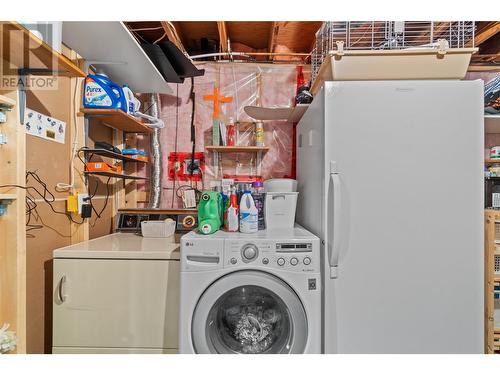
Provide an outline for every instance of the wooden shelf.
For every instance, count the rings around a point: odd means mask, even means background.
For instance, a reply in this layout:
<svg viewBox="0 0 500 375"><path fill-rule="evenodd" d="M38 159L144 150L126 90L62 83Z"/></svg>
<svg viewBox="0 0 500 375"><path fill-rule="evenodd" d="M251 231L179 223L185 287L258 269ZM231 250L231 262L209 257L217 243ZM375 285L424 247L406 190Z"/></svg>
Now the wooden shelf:
<svg viewBox="0 0 500 375"><path fill-rule="evenodd" d="M84 175L93 175L109 177L126 179L137 180L148 180L148 178L144 177L128 175L120 173L110 172L90 172L86 171Z"/></svg>
<svg viewBox="0 0 500 375"><path fill-rule="evenodd" d="M310 104L297 104L293 109L288 118L288 122L298 123L308 108Z"/></svg>
<svg viewBox="0 0 500 375"><path fill-rule="evenodd" d="M0 106L3 106L12 107L16 105L16 101L7 97L3 95L0 95Z"/></svg>
<svg viewBox="0 0 500 375"><path fill-rule="evenodd" d="M101 124L126 132L135 133L149 133L153 130L139 120L119 109L94 109L82 108L79 114L91 118L98 118Z"/></svg>
<svg viewBox="0 0 500 375"><path fill-rule="evenodd" d="M0 193L0 201L5 200L16 200L17 198L16 194L8 194Z"/></svg>
<svg viewBox="0 0 500 375"><path fill-rule="evenodd" d="M127 162L144 163L148 163L148 161L141 160L135 159L127 155L119 154L108 150L102 149L81 149L80 151L84 152L86 154L90 154L102 156L110 158L117 160L122 160Z"/></svg>
<svg viewBox="0 0 500 375"><path fill-rule="evenodd" d="M206 150L208 151L212 151L222 153L248 153L263 152L267 152L269 149L269 147L247 146L206 146Z"/></svg>
<svg viewBox="0 0 500 375"><path fill-rule="evenodd" d="M305 112L309 106L309 104L298 104L294 107L275 107L277 108L270 107L248 106L244 107L244 110L247 115L257 120L266 121L286 121L295 123L299 122Z"/></svg>
<svg viewBox="0 0 500 375"><path fill-rule="evenodd" d="M500 164L500 159L485 159L484 162L487 165L496 164Z"/></svg>
<svg viewBox="0 0 500 375"><path fill-rule="evenodd" d="M500 133L500 115L485 115L484 118L485 133L488 134L496 134Z"/></svg>
<svg viewBox="0 0 500 375"><path fill-rule="evenodd" d="M7 61L17 69L40 70L32 74L41 75L52 75L72 77L86 77L85 73L70 60L47 45L18 23L9 21L0 21L0 35L3 41L10 40L10 47L4 42L2 50L0 50L1 58ZM29 49L29 65L26 65L24 53Z"/></svg>

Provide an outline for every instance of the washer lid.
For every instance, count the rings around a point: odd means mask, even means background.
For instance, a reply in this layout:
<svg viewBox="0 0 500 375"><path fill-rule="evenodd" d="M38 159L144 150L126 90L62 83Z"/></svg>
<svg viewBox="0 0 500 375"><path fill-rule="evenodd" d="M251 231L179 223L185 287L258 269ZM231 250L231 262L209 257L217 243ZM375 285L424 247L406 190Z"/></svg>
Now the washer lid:
<svg viewBox="0 0 500 375"><path fill-rule="evenodd" d="M54 258L73 258L96 259L154 259L179 260L179 244L173 243L171 238L147 238L131 233L116 233L55 250L53 253Z"/></svg>
<svg viewBox="0 0 500 375"><path fill-rule="evenodd" d="M192 339L196 353L246 353L250 354L267 353L303 353L307 340L307 317L301 301L294 291L284 282L276 276L260 271L251 271L247 270L232 273L222 277L209 286L201 297L195 309L192 321Z"/></svg>

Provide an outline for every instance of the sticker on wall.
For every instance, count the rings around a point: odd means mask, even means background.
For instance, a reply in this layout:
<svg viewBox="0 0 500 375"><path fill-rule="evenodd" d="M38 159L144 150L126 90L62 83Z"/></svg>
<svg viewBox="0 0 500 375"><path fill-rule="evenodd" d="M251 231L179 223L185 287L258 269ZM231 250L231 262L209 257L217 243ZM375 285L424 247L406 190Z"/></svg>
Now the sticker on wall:
<svg viewBox="0 0 500 375"><path fill-rule="evenodd" d="M31 109L26 108L24 121L26 133L34 136L64 144L65 138L66 123L62 121L49 117Z"/></svg>

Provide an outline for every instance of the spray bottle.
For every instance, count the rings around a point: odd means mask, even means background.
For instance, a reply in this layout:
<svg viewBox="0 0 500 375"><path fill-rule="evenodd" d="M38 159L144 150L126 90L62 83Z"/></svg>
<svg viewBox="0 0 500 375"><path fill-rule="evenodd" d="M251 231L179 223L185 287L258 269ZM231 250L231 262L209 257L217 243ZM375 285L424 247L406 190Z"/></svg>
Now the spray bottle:
<svg viewBox="0 0 500 375"><path fill-rule="evenodd" d="M230 232L234 232L238 231L239 227L239 212L237 198L235 189L231 190L229 205L226 212L225 230Z"/></svg>

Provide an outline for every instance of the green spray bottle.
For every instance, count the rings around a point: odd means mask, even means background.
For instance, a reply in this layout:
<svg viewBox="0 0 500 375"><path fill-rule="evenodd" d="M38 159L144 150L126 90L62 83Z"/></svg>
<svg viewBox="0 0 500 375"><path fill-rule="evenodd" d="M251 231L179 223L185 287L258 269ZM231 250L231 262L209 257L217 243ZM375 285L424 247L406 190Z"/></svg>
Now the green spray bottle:
<svg viewBox="0 0 500 375"><path fill-rule="evenodd" d="M206 191L202 193L198 208L198 219L199 221L198 232L202 234L211 234L219 230L222 224L223 216L223 202L221 194L219 192L211 191Z"/></svg>

